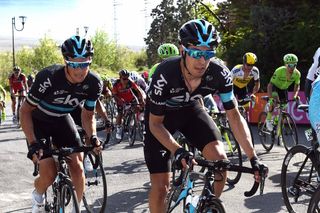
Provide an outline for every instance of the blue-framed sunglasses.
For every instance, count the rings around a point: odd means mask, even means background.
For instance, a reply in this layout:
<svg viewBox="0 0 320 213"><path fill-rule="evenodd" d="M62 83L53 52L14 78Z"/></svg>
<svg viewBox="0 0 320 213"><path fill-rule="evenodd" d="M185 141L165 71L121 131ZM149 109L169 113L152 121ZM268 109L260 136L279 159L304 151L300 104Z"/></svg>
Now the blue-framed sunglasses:
<svg viewBox="0 0 320 213"><path fill-rule="evenodd" d="M286 65L290 68L294 68L298 65L296 64L288 64Z"/></svg>
<svg viewBox="0 0 320 213"><path fill-rule="evenodd" d="M80 68L81 69L87 68L91 63L91 61L80 62L66 61L67 65L74 69Z"/></svg>
<svg viewBox="0 0 320 213"><path fill-rule="evenodd" d="M188 53L187 54L191 57L195 59L201 59L199 58L204 57L205 60L209 60L211 58L215 56L215 51L204 51L196 49L189 49L183 46L184 51Z"/></svg>

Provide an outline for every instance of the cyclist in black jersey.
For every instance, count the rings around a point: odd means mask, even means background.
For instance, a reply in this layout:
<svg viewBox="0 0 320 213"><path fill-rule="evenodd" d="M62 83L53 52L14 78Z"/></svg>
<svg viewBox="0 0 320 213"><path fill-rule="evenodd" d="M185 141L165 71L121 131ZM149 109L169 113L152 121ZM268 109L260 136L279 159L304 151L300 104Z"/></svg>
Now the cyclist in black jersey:
<svg viewBox="0 0 320 213"><path fill-rule="evenodd" d="M90 138L91 143L96 147L96 153L101 150L100 143L96 136L96 127L94 115L94 110L96 102L102 91L102 83L99 77L89 70L94 51L90 40L85 39L78 36L73 36L65 41L61 47L65 65L53 65L42 70L37 74L32 87L27 97L27 101L22 104L21 111L21 125L27 139L29 146L28 157L35 163L39 163L39 172L40 176L36 178L34 183L35 189L32 194L33 202L33 208L32 212L38 212L43 210L44 198L44 193L48 187L52 184L56 175L56 168L55 163L52 157L43 154L50 144L47 141L51 141L57 147L70 147L81 146L81 141L75 125L69 113L82 103L84 106L81 115L84 130ZM85 177L83 171L83 155L79 153L71 154L71 159L69 166L72 180L77 194L78 200L80 203L84 189L84 183ZM40 142L41 139L47 139L45 144Z"/></svg>
<svg viewBox="0 0 320 213"><path fill-rule="evenodd" d="M245 121L241 116L236 106L237 102L233 95L232 86L233 86L231 76L229 70L220 61L213 58L215 54L215 49L220 40L218 33L213 25L204 20L196 19L188 22L183 25L179 31L180 49L181 57L176 57L164 60L157 68L154 74L147 94L146 115L146 136L144 150L145 158L148 169L150 173L151 184L151 188L149 196L149 205L151 213L158 212L165 212L165 200L169 186L170 173L170 154L174 154L176 164L181 167L186 167L186 160L190 154L179 145L175 140L172 135L177 130L183 133L186 138L197 148L202 151L204 157L211 160L227 159L224 148L220 140L221 137L216 125L198 101L208 94L219 94L228 117L228 119L233 130L237 129L234 134L249 158L253 167L257 171L255 174L256 179L259 179L259 168L264 165L259 162L250 140L249 131ZM217 196L220 196L224 186L226 177L226 173L224 173L224 180L215 183L214 190Z"/></svg>

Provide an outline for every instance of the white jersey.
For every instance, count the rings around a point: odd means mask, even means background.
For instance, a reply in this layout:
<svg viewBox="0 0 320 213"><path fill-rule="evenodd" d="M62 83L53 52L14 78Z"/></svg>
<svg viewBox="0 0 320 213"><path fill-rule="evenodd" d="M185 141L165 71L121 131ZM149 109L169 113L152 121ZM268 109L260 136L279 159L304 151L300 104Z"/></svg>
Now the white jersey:
<svg viewBox="0 0 320 213"><path fill-rule="evenodd" d="M313 81L319 76L320 72L320 46L315 53L313 57L313 63L309 69L307 76L307 80L308 79L312 81Z"/></svg>
<svg viewBox="0 0 320 213"><path fill-rule="evenodd" d="M253 67L249 74L245 79L244 76L244 72L242 68L243 66L244 65L241 64L237 65L231 70L231 74L233 82L233 84L239 88L243 88L247 86L249 82L253 79L254 81L258 81L260 80L259 73L259 69L255 66L253 66Z"/></svg>
<svg viewBox="0 0 320 213"><path fill-rule="evenodd" d="M131 71L129 75L129 76L133 82L134 81L142 90L143 88L144 92L147 87L147 84L143 78L139 73L135 71Z"/></svg>

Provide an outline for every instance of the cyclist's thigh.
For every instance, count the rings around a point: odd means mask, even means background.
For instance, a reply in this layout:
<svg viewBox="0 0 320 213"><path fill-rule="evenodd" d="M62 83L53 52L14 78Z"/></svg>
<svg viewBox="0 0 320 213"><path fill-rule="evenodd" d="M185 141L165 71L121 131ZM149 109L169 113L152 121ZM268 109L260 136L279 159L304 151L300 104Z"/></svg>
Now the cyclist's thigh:
<svg viewBox="0 0 320 213"><path fill-rule="evenodd" d="M54 146L55 144L58 148L63 147L78 147L82 145L82 144L79 133L78 132L75 124L70 114L66 116L60 117L58 123L55 123L55 128L53 131L52 139Z"/></svg>
<svg viewBox="0 0 320 213"><path fill-rule="evenodd" d="M185 113L184 114L185 117L188 117L186 121L183 123L183 127L179 127L179 131L181 131L186 138L190 141L192 145L194 145L197 149L202 151L207 144L214 141L221 140L221 137L220 132L217 127L213 120L203 108L204 107L198 107L198 106L194 108Z"/></svg>
<svg viewBox="0 0 320 213"><path fill-rule="evenodd" d="M246 98L247 92L247 91L246 87L240 88L234 85L234 93L238 100L240 100Z"/></svg>

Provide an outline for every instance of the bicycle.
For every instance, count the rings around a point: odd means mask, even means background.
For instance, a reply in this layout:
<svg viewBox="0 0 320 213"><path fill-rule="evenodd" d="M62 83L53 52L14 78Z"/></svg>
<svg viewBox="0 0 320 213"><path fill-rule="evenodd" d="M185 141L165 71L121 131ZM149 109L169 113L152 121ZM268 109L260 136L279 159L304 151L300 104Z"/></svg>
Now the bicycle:
<svg viewBox="0 0 320 213"><path fill-rule="evenodd" d="M102 154L96 155L94 152L90 151L84 153L84 157L83 159L85 178L86 178L85 183L85 190L83 196L83 202L86 209L89 213L99 212L103 212L106 210L107 202L107 185L106 176L103 165L103 161ZM83 145L85 145L85 131L81 128L77 128ZM96 132L105 130L105 124L103 123L97 122ZM106 142L105 141L101 141L103 147ZM87 168L85 161L91 166Z"/></svg>
<svg viewBox="0 0 320 213"><path fill-rule="evenodd" d="M258 121L258 134L260 138L261 143L268 153L273 147L276 139L279 146L282 142L287 151L292 147L298 144L298 139L297 128L295 123L291 115L286 111L287 107L287 103L281 103L275 107L274 112L278 110L278 114L274 117L273 122L273 127L272 131L267 130L266 121L267 113L269 110L269 103L268 105L269 97L267 96L262 96L262 99L266 101L267 103L263 112L260 113ZM288 102L297 101L295 100L288 100Z"/></svg>
<svg viewBox="0 0 320 213"><path fill-rule="evenodd" d="M304 145L297 145L290 149L287 153L283 161L281 172L281 183L283 199L286 206L289 212L307 212L308 205L311 197L315 192L320 182L319 178L320 172L320 163L319 159L320 155L318 148L319 146L316 135L314 131L307 130L306 133L307 139L311 144L310 148ZM301 105L297 108L307 110L308 105Z"/></svg>
<svg viewBox="0 0 320 213"><path fill-rule="evenodd" d="M92 151L94 147L73 147L69 148L65 148L53 149L45 153L53 156L57 162L57 175L52 185L51 190L48 188L45 194L45 208L46 212L57 212L62 213L66 212L68 213L72 212L79 213L80 211L77 196L69 174L69 171L67 163L68 159L68 156L74 153L83 152L88 152ZM35 164L34 169L33 176L38 176L38 164Z"/></svg>
<svg viewBox="0 0 320 213"><path fill-rule="evenodd" d="M254 172L252 168L244 167L232 164L230 161L226 160L209 161L202 158L197 158L195 159L199 166L208 168L205 174L193 171L193 167L189 161L189 168L181 172L181 175L177 179L173 178L170 191L167 200L167 212L169 213L173 211L182 201L183 205L183 212L215 212L222 213L226 212L221 200L214 195L211 181L212 182L219 179L214 175L218 173L221 178L222 176L221 172L224 170L235 171L239 171L242 173L249 173L253 174ZM268 170L266 166L264 169L260 171L261 176L260 185L260 194L263 194L264 185L265 177L267 176ZM200 196L194 194L195 182L196 180L200 180L204 181ZM245 192L244 195L247 197L253 196L259 188L259 182L255 182L250 191Z"/></svg>
<svg viewBox="0 0 320 213"><path fill-rule="evenodd" d="M26 91L19 91L19 95L17 96L18 98L16 113L16 117L15 120L12 121L19 126L20 126L20 108L26 97L25 92Z"/></svg>

